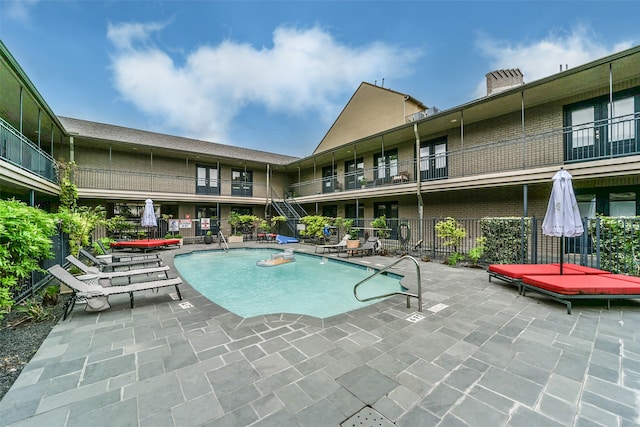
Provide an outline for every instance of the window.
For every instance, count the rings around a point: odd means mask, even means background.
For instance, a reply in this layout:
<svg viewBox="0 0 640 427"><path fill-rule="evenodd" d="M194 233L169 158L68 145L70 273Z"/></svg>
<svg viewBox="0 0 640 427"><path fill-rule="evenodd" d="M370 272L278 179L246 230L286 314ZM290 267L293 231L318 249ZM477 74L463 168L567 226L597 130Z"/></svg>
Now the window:
<svg viewBox="0 0 640 427"><path fill-rule="evenodd" d="M213 194L220 195L219 184L218 166L206 166L198 165L196 168L196 193L201 194Z"/></svg>
<svg viewBox="0 0 640 427"><path fill-rule="evenodd" d="M364 162L363 158L359 158L354 160L345 162L345 185L346 189L351 189L360 188L359 180L364 179Z"/></svg>
<svg viewBox="0 0 640 427"><path fill-rule="evenodd" d="M251 197L253 194L253 184L252 171L232 169L232 196L242 196Z"/></svg>
<svg viewBox="0 0 640 427"><path fill-rule="evenodd" d="M448 177L447 164L447 141L445 137L440 139L426 142L421 144L420 151L420 172L422 181L429 180L443 179Z"/></svg>
<svg viewBox="0 0 640 427"><path fill-rule="evenodd" d="M390 234L389 238L393 239L397 239L398 220L399 212L399 205L397 201L390 201L386 202L379 202L374 204L374 217L386 216L387 221L387 225L390 229Z"/></svg>
<svg viewBox="0 0 640 427"><path fill-rule="evenodd" d="M624 192L622 193L609 193L609 215L613 217L628 217L636 215L636 192Z"/></svg>
<svg viewBox="0 0 640 427"><path fill-rule="evenodd" d="M594 145L594 133L595 111L595 107L592 106L580 109L571 112L572 138L572 148L579 148Z"/></svg>
<svg viewBox="0 0 640 427"><path fill-rule="evenodd" d="M640 111L640 88L635 88L614 94L612 100L607 96L592 99L569 105L565 107L565 161L582 161L615 156L634 155L640 153L640 142L638 138Z"/></svg>
<svg viewBox="0 0 640 427"><path fill-rule="evenodd" d="M337 216L337 205L323 205L322 208L322 216L334 218L338 217Z"/></svg>
<svg viewBox="0 0 640 427"><path fill-rule="evenodd" d="M628 97L613 102L612 111L612 117L611 124L609 128L609 140L613 142L628 140L635 138L635 123L632 121L634 113L634 97Z"/></svg>
<svg viewBox="0 0 640 427"><path fill-rule="evenodd" d="M397 150L390 150L390 151L378 153L374 157L374 178L377 184L387 183L391 182L392 177L398 175L398 157Z"/></svg>

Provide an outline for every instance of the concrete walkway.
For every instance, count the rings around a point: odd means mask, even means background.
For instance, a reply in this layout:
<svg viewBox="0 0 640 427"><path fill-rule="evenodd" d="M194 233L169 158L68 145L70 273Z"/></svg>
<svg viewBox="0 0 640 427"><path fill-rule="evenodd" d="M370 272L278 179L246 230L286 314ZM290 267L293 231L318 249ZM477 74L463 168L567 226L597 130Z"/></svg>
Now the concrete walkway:
<svg viewBox="0 0 640 427"><path fill-rule="evenodd" d="M111 297L112 308L102 313L85 313L80 304L66 321L60 321L0 404L0 425L23 426L296 426L585 426L640 426L640 302L614 301L608 311L605 302L575 303L572 315L567 315L565 306L534 294L522 298L514 287L491 281L484 270L451 267L435 262L421 263L425 318L418 319L415 299L407 310L405 297L395 297L357 311L325 319L281 313L244 320L207 300L187 284L181 287L186 305L171 298L172 288L136 295L136 308L130 310L127 296ZM212 248L202 244L161 252L171 267L174 254ZM378 268L396 259L378 256L351 259ZM402 263L396 271L409 277L415 274L414 264ZM314 252L311 245L286 245L300 251Z"/></svg>

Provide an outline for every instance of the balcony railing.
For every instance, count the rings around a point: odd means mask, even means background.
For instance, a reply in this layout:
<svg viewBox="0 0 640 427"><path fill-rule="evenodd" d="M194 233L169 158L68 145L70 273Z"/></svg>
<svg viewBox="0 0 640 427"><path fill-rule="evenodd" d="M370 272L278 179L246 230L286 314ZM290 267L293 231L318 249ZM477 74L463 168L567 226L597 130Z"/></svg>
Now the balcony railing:
<svg viewBox="0 0 640 427"><path fill-rule="evenodd" d="M213 191L212 185L205 185L195 177L180 176L152 173L144 173L127 171L98 169L79 167L74 171L74 179L78 188L87 188L114 191L130 191L176 193L207 196L208 195L251 197L265 198L267 194L266 185L257 183L226 180L216 180L217 191Z"/></svg>
<svg viewBox="0 0 640 427"><path fill-rule="evenodd" d="M624 119L616 118L571 128L563 128L522 136L516 138L474 145L473 137L465 137L465 149L452 150L446 153L421 157L417 163L414 159L399 160L397 164L360 169L356 172L294 183L290 185L290 194L295 197L384 186L391 186L406 183L427 182L455 178L560 165L564 163L587 161L640 154L640 114L636 114Z"/></svg>
<svg viewBox="0 0 640 427"><path fill-rule="evenodd" d="M34 143L30 141L8 123L0 118L0 158L49 181L54 183L58 183L56 164L53 158L48 154L37 147Z"/></svg>

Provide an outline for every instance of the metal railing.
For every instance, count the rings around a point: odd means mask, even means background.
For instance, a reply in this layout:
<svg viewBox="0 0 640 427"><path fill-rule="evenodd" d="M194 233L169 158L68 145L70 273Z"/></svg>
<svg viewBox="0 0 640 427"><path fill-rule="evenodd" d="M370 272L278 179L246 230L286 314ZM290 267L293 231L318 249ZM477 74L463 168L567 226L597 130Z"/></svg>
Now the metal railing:
<svg viewBox="0 0 640 427"><path fill-rule="evenodd" d="M411 308L410 298L418 298L418 311L422 313L422 306L421 275L419 263L412 257L408 255L405 255L382 269L377 271L373 274L362 280L355 285L353 290L354 296L359 302L368 302L376 299L380 299L396 295L403 295L407 297L407 308ZM367 298L360 298L357 293L357 288L377 276L386 272L398 264L407 260L411 261L416 265L417 287L417 294L403 291L397 291Z"/></svg>
<svg viewBox="0 0 640 427"><path fill-rule="evenodd" d="M37 147L37 145L30 141L8 123L4 120L0 118L0 158L51 182L58 183L57 169L57 165L51 156Z"/></svg>
<svg viewBox="0 0 640 427"><path fill-rule="evenodd" d="M214 191L211 186L198 185L199 182L195 176L191 177L156 173L150 173L81 167L77 167L74 173L74 180L77 188L85 188L111 190L176 193L195 195L213 195L267 198L267 188L265 184L246 182L241 183L231 180L217 180L217 186Z"/></svg>
<svg viewBox="0 0 640 427"><path fill-rule="evenodd" d="M521 170L547 166L558 166L566 163L579 162L640 154L640 135L636 132L640 125L640 113L623 118L617 118L580 125L578 129L574 127L567 127L501 140L479 143L475 141L472 135L465 137L465 148L422 157L418 159L401 159L396 164L364 168L354 172L338 174L332 177L319 178L290 184L290 191L296 196L306 196L344 191L352 191L383 186L390 186L406 183L427 182L502 172Z"/></svg>

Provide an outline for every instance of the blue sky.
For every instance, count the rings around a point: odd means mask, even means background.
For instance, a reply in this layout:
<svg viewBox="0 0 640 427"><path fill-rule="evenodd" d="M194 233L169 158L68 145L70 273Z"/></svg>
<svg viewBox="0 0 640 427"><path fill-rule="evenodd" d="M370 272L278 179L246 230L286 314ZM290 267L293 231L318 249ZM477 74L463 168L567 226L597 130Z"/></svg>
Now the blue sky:
<svg viewBox="0 0 640 427"><path fill-rule="evenodd" d="M640 1L624 1L204 1L0 0L0 37L56 114L76 118L298 156L310 155L362 81L377 84L415 97L426 105L447 109L483 96L486 73L500 68L520 68L527 83L558 72L561 63L571 67L640 44Z"/></svg>

